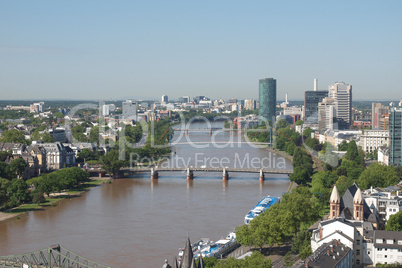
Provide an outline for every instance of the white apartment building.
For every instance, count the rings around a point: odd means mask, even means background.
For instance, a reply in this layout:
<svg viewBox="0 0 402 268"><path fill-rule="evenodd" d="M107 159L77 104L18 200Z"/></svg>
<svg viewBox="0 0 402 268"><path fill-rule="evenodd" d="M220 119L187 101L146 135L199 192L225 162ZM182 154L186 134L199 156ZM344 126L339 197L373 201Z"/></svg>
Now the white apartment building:
<svg viewBox="0 0 402 268"><path fill-rule="evenodd" d="M388 221L389 217L393 215L402 210L402 191L399 191L393 187L388 187L384 189L379 188L364 190L363 197L366 203L369 207L372 212L379 216L379 217L383 222Z"/></svg>
<svg viewBox="0 0 402 268"><path fill-rule="evenodd" d="M364 130L361 132L363 133L358 136L359 140L359 144L365 152L369 153L370 152L374 151L379 148L377 147L384 146L389 146L390 141L389 134L389 130L373 129L369 130Z"/></svg>
<svg viewBox="0 0 402 268"><path fill-rule="evenodd" d="M364 244L364 263L376 265L377 264L393 264L395 263L402 264L402 232L396 231L389 231L375 230L367 233L366 240Z"/></svg>

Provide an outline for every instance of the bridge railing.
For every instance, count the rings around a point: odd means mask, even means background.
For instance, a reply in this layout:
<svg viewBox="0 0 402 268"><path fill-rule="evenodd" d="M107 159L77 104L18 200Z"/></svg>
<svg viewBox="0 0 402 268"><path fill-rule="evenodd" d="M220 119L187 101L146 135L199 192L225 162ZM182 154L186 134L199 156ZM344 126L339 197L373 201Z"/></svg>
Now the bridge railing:
<svg viewBox="0 0 402 268"><path fill-rule="evenodd" d="M59 245L55 245L48 248L33 252L19 255L0 256L0 267L11 267L34 268L44 267L49 268L106 268L110 268L109 266L95 262L79 255Z"/></svg>

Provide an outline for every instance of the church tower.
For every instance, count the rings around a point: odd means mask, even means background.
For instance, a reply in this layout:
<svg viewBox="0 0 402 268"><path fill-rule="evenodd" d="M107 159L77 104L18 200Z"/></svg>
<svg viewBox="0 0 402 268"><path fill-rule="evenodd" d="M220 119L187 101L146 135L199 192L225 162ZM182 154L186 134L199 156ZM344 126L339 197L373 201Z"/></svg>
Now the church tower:
<svg viewBox="0 0 402 268"><path fill-rule="evenodd" d="M336 185L333 188L332 193L330 199L330 212L329 219L332 219L338 217L340 214L340 199L338 191Z"/></svg>
<svg viewBox="0 0 402 268"><path fill-rule="evenodd" d="M358 188L353 199L353 218L356 220L363 220L363 197L360 188Z"/></svg>

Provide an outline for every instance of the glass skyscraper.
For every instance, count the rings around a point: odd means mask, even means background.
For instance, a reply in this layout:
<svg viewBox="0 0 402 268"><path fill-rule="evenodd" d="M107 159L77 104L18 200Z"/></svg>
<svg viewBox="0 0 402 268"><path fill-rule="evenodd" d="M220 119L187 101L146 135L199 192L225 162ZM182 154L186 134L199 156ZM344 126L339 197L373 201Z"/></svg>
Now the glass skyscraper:
<svg viewBox="0 0 402 268"><path fill-rule="evenodd" d="M304 119L305 123L310 124L318 124L318 106L321 101L326 97L328 97L328 91L321 90L319 91L305 91L304 106Z"/></svg>
<svg viewBox="0 0 402 268"><path fill-rule="evenodd" d="M274 124L276 113L276 79L270 78L266 78L264 79L260 79L259 82L259 108L260 122L265 121L265 120L270 121Z"/></svg>
<svg viewBox="0 0 402 268"><path fill-rule="evenodd" d="M397 166L401 166L402 164L402 144L401 140L402 136L402 109L395 109L395 108L390 111L389 119L390 131L391 146L390 151L390 165Z"/></svg>

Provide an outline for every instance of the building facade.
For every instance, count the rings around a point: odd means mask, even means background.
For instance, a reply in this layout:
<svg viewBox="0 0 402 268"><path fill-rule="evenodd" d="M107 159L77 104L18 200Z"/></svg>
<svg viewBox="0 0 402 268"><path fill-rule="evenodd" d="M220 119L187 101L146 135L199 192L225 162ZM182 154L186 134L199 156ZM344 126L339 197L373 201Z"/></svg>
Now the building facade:
<svg viewBox="0 0 402 268"><path fill-rule="evenodd" d="M328 91L323 90L321 91L305 91L304 98L304 112L303 116L304 120L307 124L318 124L318 105L324 98L328 97Z"/></svg>
<svg viewBox="0 0 402 268"><path fill-rule="evenodd" d="M372 103L372 128L380 128L380 122L383 117L389 114L389 107L387 106L385 106L380 103Z"/></svg>
<svg viewBox="0 0 402 268"><path fill-rule="evenodd" d="M389 130L373 129L369 130L364 130L362 134L358 136L359 140L359 144L365 152L369 153L376 150L377 149L381 146L389 146Z"/></svg>
<svg viewBox="0 0 402 268"><path fill-rule="evenodd" d="M126 100L126 101L122 103L122 113L123 119L131 119L136 120L137 112L137 103L131 100Z"/></svg>
<svg viewBox="0 0 402 268"><path fill-rule="evenodd" d="M349 128L352 122L352 86L343 82L338 82L329 86L328 95L331 98L335 100L335 108L337 113L336 115L339 127L343 129Z"/></svg>
<svg viewBox="0 0 402 268"><path fill-rule="evenodd" d="M318 129L321 130L331 130L338 129L337 125L336 116L335 100L327 97L322 100L323 101L318 104Z"/></svg>
<svg viewBox="0 0 402 268"><path fill-rule="evenodd" d="M274 124L276 113L276 96L277 86L276 79L270 78L266 78L264 79L260 79L259 82L259 108L260 122L265 121L270 121Z"/></svg>
<svg viewBox="0 0 402 268"><path fill-rule="evenodd" d="M256 100L250 99L246 99L244 102L244 108L247 110L255 110L256 108Z"/></svg>
<svg viewBox="0 0 402 268"><path fill-rule="evenodd" d="M390 115L390 165L398 166L402 166L402 144L401 140L402 136L402 110L401 108L397 109L395 108L391 110Z"/></svg>

